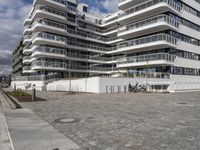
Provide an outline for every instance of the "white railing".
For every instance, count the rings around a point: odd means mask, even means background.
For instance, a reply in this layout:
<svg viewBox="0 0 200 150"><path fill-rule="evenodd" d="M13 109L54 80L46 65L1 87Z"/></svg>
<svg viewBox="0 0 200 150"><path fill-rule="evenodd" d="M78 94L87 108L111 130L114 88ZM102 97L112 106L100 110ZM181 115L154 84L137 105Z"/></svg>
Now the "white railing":
<svg viewBox="0 0 200 150"><path fill-rule="evenodd" d="M67 43L67 38L65 38L65 37L52 34L46 33L37 33L33 35L32 39L34 40L34 39L39 37L42 38L46 39L53 40L61 42Z"/></svg>
<svg viewBox="0 0 200 150"><path fill-rule="evenodd" d="M134 13L142 10L153 6L160 3L166 3L170 6L172 7L179 12L181 12L182 8L182 6L177 3L173 0L151 0L153 1L149 1L138 6L134 7L131 8L120 14L119 13L119 17L123 17Z"/></svg>
<svg viewBox="0 0 200 150"><path fill-rule="evenodd" d="M134 71L130 72L124 75L125 77L132 78L150 78L165 79L170 79L170 73L160 72L154 72L140 71Z"/></svg>
<svg viewBox="0 0 200 150"><path fill-rule="evenodd" d="M55 68L60 68L68 70L76 70L87 71L85 72L90 71L88 72L93 71L103 71L107 72L111 71L115 71L118 69L116 68L107 67L93 66L85 66L70 64L68 62L68 64L64 62L46 61L36 61L34 62L33 62L31 67L33 68L34 67L40 67Z"/></svg>
<svg viewBox="0 0 200 150"><path fill-rule="evenodd" d="M53 74L51 75L42 75L28 76L17 76L13 78L12 77L12 81L45 81L48 80L46 81L53 79L57 79L61 78L61 75L59 74Z"/></svg>
<svg viewBox="0 0 200 150"><path fill-rule="evenodd" d="M53 27L57 28L62 29L68 33L71 34L80 36L85 37L92 39L93 39L105 42L110 41L116 40L118 38L116 37L108 38L102 37L100 34L99 36L94 34L90 34L86 32L81 31L77 31L67 28L67 26L63 24L54 22L52 21L41 19L40 20L36 20L33 25L32 27L33 27L37 24L41 24L44 25L51 27Z"/></svg>
<svg viewBox="0 0 200 150"><path fill-rule="evenodd" d="M139 45L153 42L160 41L165 41L170 43L176 45L178 41L178 39L171 36L167 34L161 33L162 34L158 34L144 37L140 38L127 41L123 42L118 45L118 49L122 48L126 48L127 47Z"/></svg>
<svg viewBox="0 0 200 150"><path fill-rule="evenodd" d="M130 24L125 27L125 29L121 30L119 30L119 33L131 30L142 27L153 24L161 22L166 22L171 25L177 28L179 28L179 26L181 23L177 21L173 18L166 15L161 15L153 17L140 21L136 22L137 23Z"/></svg>
<svg viewBox="0 0 200 150"><path fill-rule="evenodd" d="M110 57L104 57L97 55L98 56L86 55L75 53L71 53L67 52L67 50L59 48L47 47L39 46L35 48L32 53L33 55L36 52L41 52L53 54L57 54L62 55L66 57L73 58L85 59L90 60L100 61L107 62L112 61L116 61L120 58L122 58L122 56ZM24 59L31 59L27 57L27 58Z"/></svg>
<svg viewBox="0 0 200 150"><path fill-rule="evenodd" d="M130 63L145 62L151 61L162 60L168 61L170 62L174 62L177 56L171 54L163 53L157 53L155 54L151 54L136 56L123 58L118 60L118 64L126 64Z"/></svg>

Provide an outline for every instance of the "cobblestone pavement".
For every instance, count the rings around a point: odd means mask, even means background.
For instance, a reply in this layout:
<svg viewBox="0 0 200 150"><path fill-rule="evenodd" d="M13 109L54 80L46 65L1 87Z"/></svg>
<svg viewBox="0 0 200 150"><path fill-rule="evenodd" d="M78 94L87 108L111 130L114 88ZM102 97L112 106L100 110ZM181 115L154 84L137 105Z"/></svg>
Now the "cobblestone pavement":
<svg viewBox="0 0 200 150"><path fill-rule="evenodd" d="M88 94L66 95L66 93L60 92L37 92L37 96L48 99L47 101L30 103L24 103L25 106L33 110L40 116L51 124L68 137L79 144L85 150L166 150L200 150L200 92L168 94L113 94L115 95L107 94ZM76 118L76 123L60 123L56 120L61 118Z"/></svg>

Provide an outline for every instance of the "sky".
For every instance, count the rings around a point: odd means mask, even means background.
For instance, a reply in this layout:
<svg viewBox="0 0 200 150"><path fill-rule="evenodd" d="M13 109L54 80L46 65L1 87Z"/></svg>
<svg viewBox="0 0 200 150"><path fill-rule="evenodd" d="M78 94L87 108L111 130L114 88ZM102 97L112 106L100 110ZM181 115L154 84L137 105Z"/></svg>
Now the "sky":
<svg viewBox="0 0 200 150"><path fill-rule="evenodd" d="M24 27L23 26L24 19L26 18L30 11L32 6L32 0L0 0L0 74L8 74L11 72L12 64L12 52L17 45L17 44L22 36ZM94 11L99 13L104 14L111 12L115 12L117 10L117 6L118 0L79 0L77 1L82 2L88 4L91 11Z"/></svg>

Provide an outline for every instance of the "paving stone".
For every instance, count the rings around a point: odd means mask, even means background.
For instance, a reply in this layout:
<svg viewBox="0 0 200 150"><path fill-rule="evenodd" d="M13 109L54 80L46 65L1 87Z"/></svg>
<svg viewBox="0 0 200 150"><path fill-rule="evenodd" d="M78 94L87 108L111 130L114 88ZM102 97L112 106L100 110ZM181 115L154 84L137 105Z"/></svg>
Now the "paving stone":
<svg viewBox="0 0 200 150"><path fill-rule="evenodd" d="M81 93L83 94L68 95L64 92L37 92L37 96L43 98L47 99L47 101L28 103L23 103L23 105L31 109L41 117L46 120L61 132L74 141L84 149L99 150L110 150L108 149L117 150L157 150L200 150L200 142L200 92L165 94L87 94ZM55 120L60 118L79 118L80 122L70 123L56 123Z"/></svg>

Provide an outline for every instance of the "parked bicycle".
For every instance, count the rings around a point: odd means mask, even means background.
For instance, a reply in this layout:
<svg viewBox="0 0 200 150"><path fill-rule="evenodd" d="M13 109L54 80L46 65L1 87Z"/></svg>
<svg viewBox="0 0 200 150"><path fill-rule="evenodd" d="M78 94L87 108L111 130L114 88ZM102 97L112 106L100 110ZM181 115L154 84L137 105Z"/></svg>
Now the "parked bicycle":
<svg viewBox="0 0 200 150"><path fill-rule="evenodd" d="M146 86L141 84L140 86L138 82L136 82L136 83L133 87L129 81L128 87L128 91L131 93L132 92L136 93L141 92L145 92L146 90Z"/></svg>

